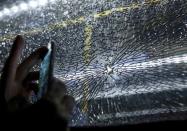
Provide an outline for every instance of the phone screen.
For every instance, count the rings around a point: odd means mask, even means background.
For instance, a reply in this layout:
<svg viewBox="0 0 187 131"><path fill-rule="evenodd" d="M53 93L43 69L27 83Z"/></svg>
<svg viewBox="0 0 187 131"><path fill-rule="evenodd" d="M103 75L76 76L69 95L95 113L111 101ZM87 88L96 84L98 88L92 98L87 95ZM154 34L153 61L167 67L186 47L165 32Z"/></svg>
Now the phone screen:
<svg viewBox="0 0 187 131"><path fill-rule="evenodd" d="M53 76L53 63L54 43L50 42L49 41L48 48L48 52L44 58L41 64L40 69L39 85L39 88L37 96L37 100L41 99L42 97L46 92L49 87L51 82L50 82Z"/></svg>

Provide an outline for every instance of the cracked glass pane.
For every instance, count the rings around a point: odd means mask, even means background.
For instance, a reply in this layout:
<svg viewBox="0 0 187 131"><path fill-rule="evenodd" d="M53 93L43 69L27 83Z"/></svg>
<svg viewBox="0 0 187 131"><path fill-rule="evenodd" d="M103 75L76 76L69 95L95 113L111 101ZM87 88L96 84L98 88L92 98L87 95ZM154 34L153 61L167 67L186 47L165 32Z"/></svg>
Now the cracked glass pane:
<svg viewBox="0 0 187 131"><path fill-rule="evenodd" d="M187 0L91 0L17 0L16 2L12 0L0 2L0 69L1 69L7 57L14 38L17 34L23 35L26 41L26 47L24 51L24 57L28 56L32 51L41 46L46 45L51 40L55 42L56 46L56 57L54 74L67 84L69 93L75 97L76 103L71 123L72 126L114 125L119 124L131 124L167 120L173 120L186 119L187 105L187 13Z"/></svg>

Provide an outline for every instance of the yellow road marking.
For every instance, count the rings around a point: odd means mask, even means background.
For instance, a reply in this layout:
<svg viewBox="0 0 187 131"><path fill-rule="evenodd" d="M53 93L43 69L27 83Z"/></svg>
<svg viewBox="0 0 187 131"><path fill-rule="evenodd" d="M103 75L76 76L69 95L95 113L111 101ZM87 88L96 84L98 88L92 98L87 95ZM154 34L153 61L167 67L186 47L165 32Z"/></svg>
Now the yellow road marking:
<svg viewBox="0 0 187 131"><path fill-rule="evenodd" d="M91 50L90 52L91 48L92 40L93 27L91 25L87 25L85 26L84 35L85 40L84 42L83 55L84 63L88 66L90 62L91 54ZM83 112L87 112L88 110L88 99L87 101L89 94L89 83L86 81L84 81L83 90Z"/></svg>
<svg viewBox="0 0 187 131"><path fill-rule="evenodd" d="M84 62L87 66L89 64L90 60L90 54L91 44L92 34L93 30L91 25L86 25L84 33L84 39L85 37L83 52L84 50L83 55Z"/></svg>
<svg viewBox="0 0 187 131"><path fill-rule="evenodd" d="M88 113L88 103L89 89L89 83L86 81L84 81L83 88L83 106L82 111L86 113L87 111Z"/></svg>

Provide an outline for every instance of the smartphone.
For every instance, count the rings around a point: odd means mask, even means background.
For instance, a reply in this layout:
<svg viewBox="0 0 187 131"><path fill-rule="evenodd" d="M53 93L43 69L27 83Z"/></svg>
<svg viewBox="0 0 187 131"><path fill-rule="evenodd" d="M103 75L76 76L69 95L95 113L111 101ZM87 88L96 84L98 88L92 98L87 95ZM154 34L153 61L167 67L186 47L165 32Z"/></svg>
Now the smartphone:
<svg viewBox="0 0 187 131"><path fill-rule="evenodd" d="M54 55L54 43L50 41L48 44L48 51L42 62L40 66L40 71L39 84L37 96L37 100L41 99L45 94L47 90L50 86L53 75Z"/></svg>

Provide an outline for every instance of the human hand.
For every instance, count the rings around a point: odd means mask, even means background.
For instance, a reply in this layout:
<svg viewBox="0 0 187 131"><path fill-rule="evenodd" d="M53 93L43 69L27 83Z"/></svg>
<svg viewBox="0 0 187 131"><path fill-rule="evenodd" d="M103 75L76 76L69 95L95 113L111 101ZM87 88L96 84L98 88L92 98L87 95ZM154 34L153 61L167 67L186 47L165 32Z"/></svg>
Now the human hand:
<svg viewBox="0 0 187 131"><path fill-rule="evenodd" d="M19 62L24 46L24 41L22 37L23 36L17 36L14 42L8 58L4 66L1 77L1 88L0 86L1 94L1 102L7 103L7 109L10 103L12 109L10 110L15 110L21 106L24 106L26 101L28 100L29 96L32 91L37 91L34 89L37 89L37 85L34 81L38 80L39 78L39 72L30 72L33 66L41 62L48 50L46 47L42 47L38 49L34 52L20 64L17 63Z"/></svg>
<svg viewBox="0 0 187 131"><path fill-rule="evenodd" d="M37 94L38 84L33 81L35 81L39 80L39 72L30 72L33 66L41 62L46 54L48 50L46 47L42 47L38 49L34 52L20 64L18 64L22 51L24 47L24 41L22 37L23 36L17 36L14 42L8 58L3 69L3 71L1 77L1 83L0 87L1 97L1 102L3 101L8 104L6 104L9 111L15 111L25 107L29 102L30 93L33 91ZM74 105L74 98L70 96L66 95L67 92L65 84L57 78L53 78L51 82L52 82L51 86L47 92L43 99L50 101L54 104L57 109L59 115L66 119L68 119L70 115Z"/></svg>

